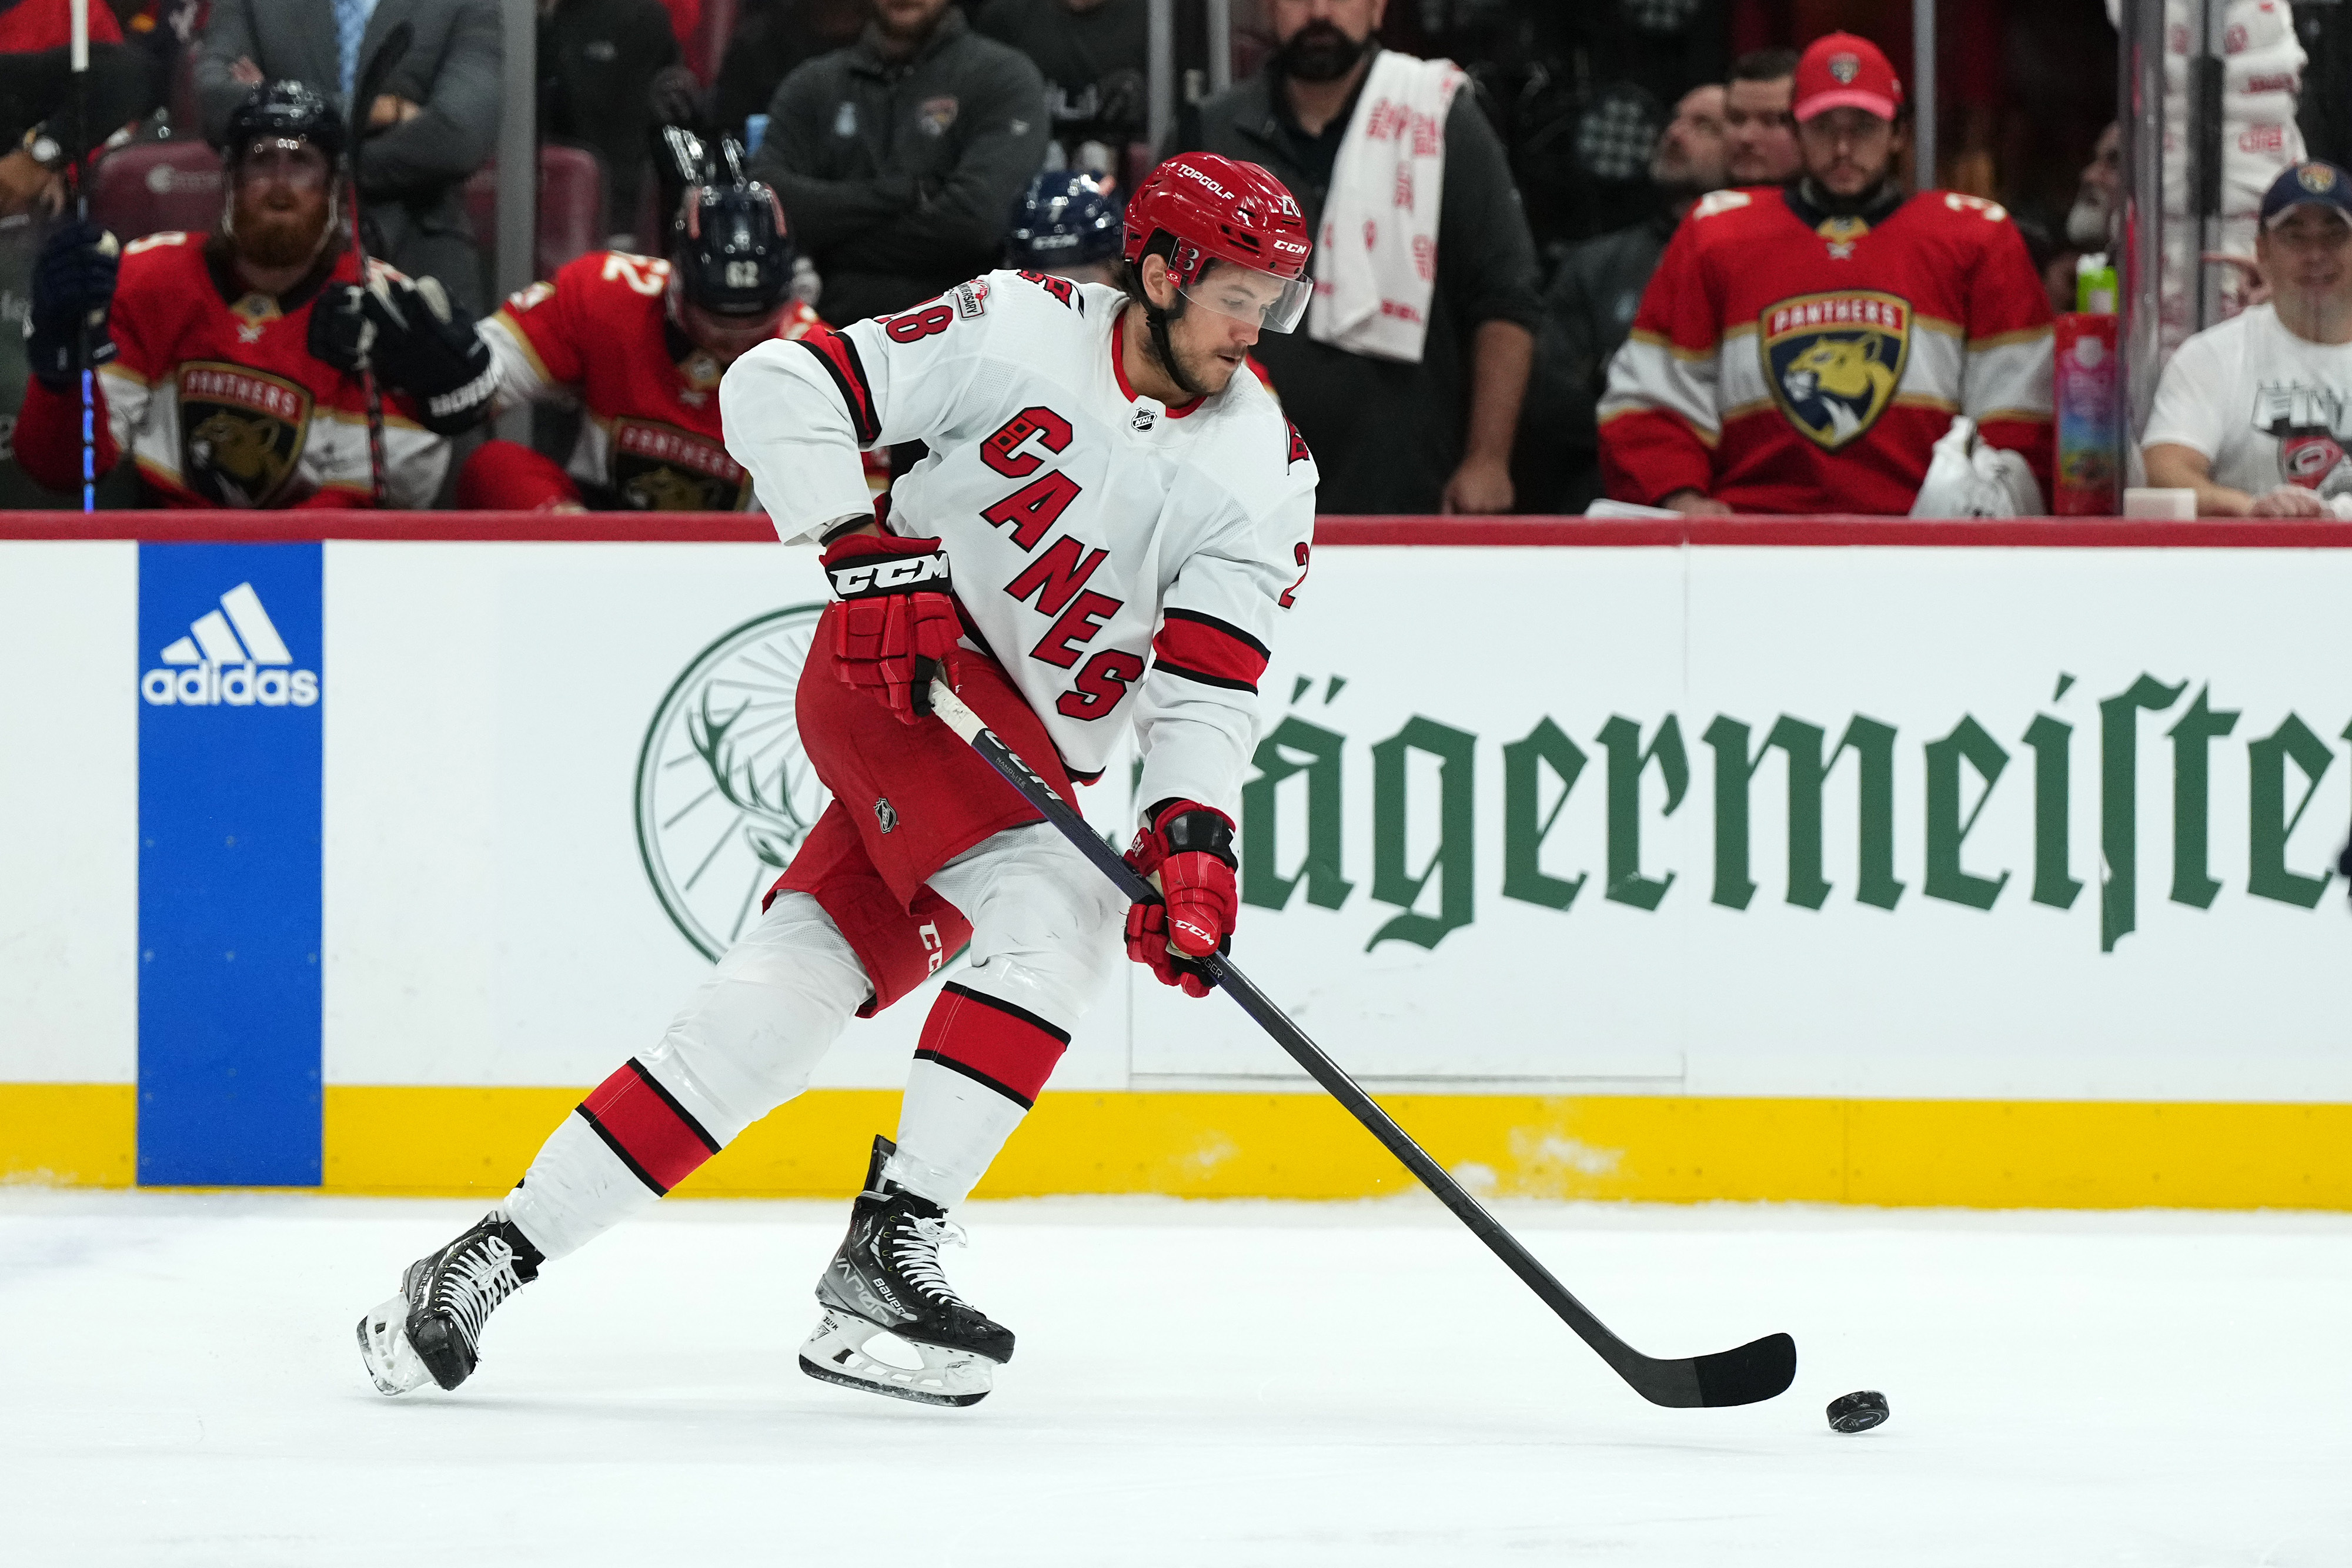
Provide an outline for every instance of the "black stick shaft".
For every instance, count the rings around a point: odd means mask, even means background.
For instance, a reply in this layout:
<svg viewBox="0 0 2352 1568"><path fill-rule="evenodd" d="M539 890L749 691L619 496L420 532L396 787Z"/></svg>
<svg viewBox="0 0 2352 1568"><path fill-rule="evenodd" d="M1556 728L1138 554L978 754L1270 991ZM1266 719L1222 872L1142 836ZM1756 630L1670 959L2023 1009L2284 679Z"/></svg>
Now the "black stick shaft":
<svg viewBox="0 0 2352 1568"><path fill-rule="evenodd" d="M1782 1334L1704 1360L1662 1360L1646 1356L1620 1339L1553 1276L1549 1270L1243 973L1223 956L1212 955L1201 961L1213 981L1454 1213L1458 1218L1628 1384L1656 1404L1678 1406L1744 1403L1779 1394L1794 1376L1794 1347ZM975 750L1132 902L1158 902L1160 894L1085 822L1084 818L957 697L942 677L929 688L933 711ZM1741 1362L1711 1378L1706 1362ZM1785 1346L1785 1372L1778 1366Z"/></svg>

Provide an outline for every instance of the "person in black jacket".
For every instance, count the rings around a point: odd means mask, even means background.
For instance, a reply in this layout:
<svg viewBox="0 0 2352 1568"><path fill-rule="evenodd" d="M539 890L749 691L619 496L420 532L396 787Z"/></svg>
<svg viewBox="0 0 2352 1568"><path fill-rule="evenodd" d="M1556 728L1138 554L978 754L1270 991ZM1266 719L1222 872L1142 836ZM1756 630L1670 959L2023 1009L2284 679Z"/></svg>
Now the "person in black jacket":
<svg viewBox="0 0 2352 1568"><path fill-rule="evenodd" d="M1503 512L1514 505L1508 465L1539 314L1535 247L1503 148L1471 88L1456 92L1444 121L1444 160L1433 296L1420 362L1369 358L1317 340L1308 330L1261 337L1255 351L1297 428L1318 460L1318 509L1328 513ZM1318 240L1336 163L1374 57L1382 0L1331 0L1315 6L1288 0L1270 7L1278 46L1260 74L1184 111L1167 155L1198 149L1262 164L1290 190Z"/></svg>
<svg viewBox="0 0 2352 1568"><path fill-rule="evenodd" d="M1148 107L1146 81L1149 48L1147 0L987 0L973 13L976 29L1020 50L1037 65L1046 79L1053 142L1047 160L1053 167L1118 177L1126 144L1144 137Z"/></svg>
<svg viewBox="0 0 2352 1568"><path fill-rule="evenodd" d="M1649 172L1659 205L1644 221L1578 244L1566 252L1548 290L1515 461L1515 477L1523 511L1578 513L1603 494L1598 455L1597 402L1605 386L1610 360L1629 335L1642 296L1674 231L1698 198L1728 183L1725 87L1712 84L1693 89L1680 100L1653 154Z"/></svg>
<svg viewBox="0 0 2352 1568"><path fill-rule="evenodd" d="M778 193L799 245L813 259L824 284L817 308L834 326L904 308L998 265L1007 211L1041 162L1048 135L1044 81L1035 66L1015 50L974 33L949 0L875 0L875 16L855 45L801 65L779 86L770 106L770 125L751 172Z"/></svg>
<svg viewBox="0 0 2352 1568"><path fill-rule="evenodd" d="M625 248L635 249L634 234L650 147L648 131L654 117L649 89L657 74L681 58L667 11L659 0L558 0L541 8L539 32L539 124L541 137L581 144L598 152L606 172L606 208L603 234L630 236Z"/></svg>

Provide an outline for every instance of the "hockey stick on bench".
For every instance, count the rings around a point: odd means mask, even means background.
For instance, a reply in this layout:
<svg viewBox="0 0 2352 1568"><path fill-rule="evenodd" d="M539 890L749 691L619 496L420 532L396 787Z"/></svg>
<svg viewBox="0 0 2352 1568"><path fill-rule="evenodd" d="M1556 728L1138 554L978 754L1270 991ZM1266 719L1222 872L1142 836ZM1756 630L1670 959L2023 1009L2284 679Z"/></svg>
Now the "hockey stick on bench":
<svg viewBox="0 0 2352 1568"><path fill-rule="evenodd" d="M1695 1358L1660 1359L1643 1355L1614 1334L1228 959L1213 954L1200 962L1215 982L1338 1102L1354 1116L1633 1389L1654 1404L1676 1407L1737 1406L1767 1400L1783 1392L1793 1381L1797 1351L1790 1334L1774 1333L1732 1350ZM1160 895L1043 779L938 678L929 688L933 711L1133 902L1157 901Z"/></svg>

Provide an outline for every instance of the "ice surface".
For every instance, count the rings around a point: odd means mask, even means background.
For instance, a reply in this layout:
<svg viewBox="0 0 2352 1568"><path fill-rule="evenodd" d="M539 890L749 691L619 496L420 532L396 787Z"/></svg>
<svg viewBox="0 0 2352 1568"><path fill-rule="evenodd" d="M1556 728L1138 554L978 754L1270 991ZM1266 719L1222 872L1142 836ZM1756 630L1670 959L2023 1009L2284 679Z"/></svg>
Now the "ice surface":
<svg viewBox="0 0 2352 1568"><path fill-rule="evenodd" d="M1435 1564L1510 1563L1750 1568L1770 1565L2352 1564L2352 1217L1975 1215L1780 1208L1505 1206L1505 1218L1603 1318L1652 1354L1695 1354L1786 1328L1801 1345L1798 1384L1779 1401L1727 1411L1662 1411L1641 1403L1443 1212L1425 1203L1312 1206L1076 1200L969 1207L973 1248L949 1255L952 1278L1022 1337L994 1396L969 1412L928 1409L817 1385L795 1369L814 1277L839 1237L845 1205L712 1203L670 1205L564 1260L497 1314L480 1374L458 1394L381 1398L363 1381L352 1327L411 1260L470 1222L478 1204L16 1191L0 1197L0 1561L12 1564L740 1563ZM1823 1404L1861 1386L1888 1394L1892 1423L1860 1437L1830 1433Z"/></svg>

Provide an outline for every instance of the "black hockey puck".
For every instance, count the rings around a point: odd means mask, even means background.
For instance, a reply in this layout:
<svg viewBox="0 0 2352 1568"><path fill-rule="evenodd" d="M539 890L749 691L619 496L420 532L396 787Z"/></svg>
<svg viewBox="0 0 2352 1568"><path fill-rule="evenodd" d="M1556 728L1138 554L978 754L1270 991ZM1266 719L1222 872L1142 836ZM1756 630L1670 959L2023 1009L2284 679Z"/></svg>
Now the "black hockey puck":
<svg viewBox="0 0 2352 1568"><path fill-rule="evenodd" d="M1885 1422L1891 1414L1885 1394L1874 1391L1858 1391L1840 1396L1830 1403L1826 1411L1829 1426L1841 1434L1853 1434L1866 1431Z"/></svg>

